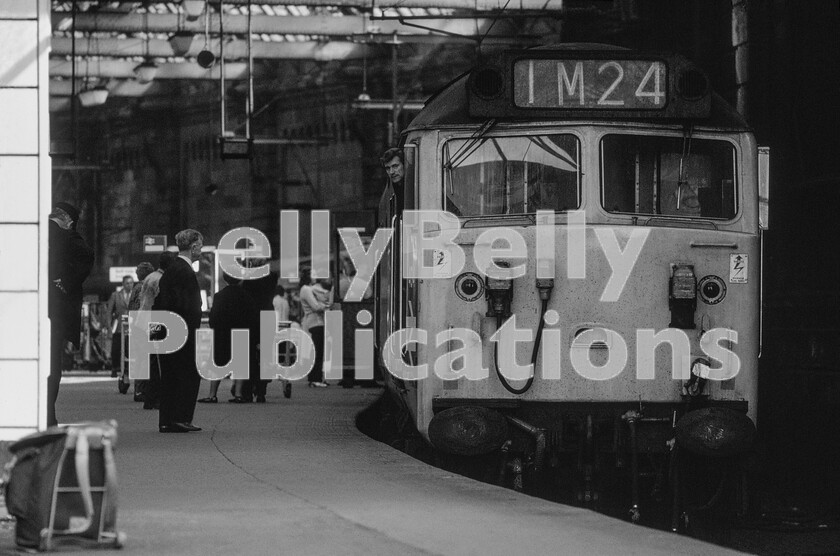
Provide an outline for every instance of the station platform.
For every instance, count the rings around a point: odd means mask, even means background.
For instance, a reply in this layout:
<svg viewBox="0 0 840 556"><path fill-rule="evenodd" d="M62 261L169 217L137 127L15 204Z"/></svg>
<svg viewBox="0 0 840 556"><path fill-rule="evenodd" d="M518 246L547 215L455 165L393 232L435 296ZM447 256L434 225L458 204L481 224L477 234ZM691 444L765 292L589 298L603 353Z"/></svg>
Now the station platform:
<svg viewBox="0 0 840 556"><path fill-rule="evenodd" d="M56 413L61 423L115 418L119 424L117 451L120 503L117 527L128 535L125 554L239 555L244 554L361 555L488 555L501 554L619 555L740 554L734 551L681 536L633 525L586 510L552 503L437 469L365 436L355 428L355 415L382 394L378 389L307 388L296 382L291 399L283 398L279 385L270 384L267 404L227 404L229 382L222 383L219 404L198 404L194 423L205 430L196 433L160 434L157 430L157 412L144 410L130 395L119 395L114 379L81 375L64 379ZM0 554L16 554L10 527L1 527ZM200 397L207 394L208 384L203 382ZM77 554L103 554L72 549Z"/></svg>

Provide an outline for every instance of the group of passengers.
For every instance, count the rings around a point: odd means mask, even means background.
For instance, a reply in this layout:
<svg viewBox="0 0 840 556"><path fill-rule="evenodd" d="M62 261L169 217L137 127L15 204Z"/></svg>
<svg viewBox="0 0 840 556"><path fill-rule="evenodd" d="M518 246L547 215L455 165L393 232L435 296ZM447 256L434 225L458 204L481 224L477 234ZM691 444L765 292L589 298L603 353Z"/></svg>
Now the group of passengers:
<svg viewBox="0 0 840 556"><path fill-rule="evenodd" d="M181 317L187 325L187 342L176 352L151 356L149 380L135 380L135 401L143 402L144 409L160 409L159 432L188 432L201 431L191 423L196 402L218 403L219 380L211 381L209 396L197 400L201 377L195 364L196 331L200 326L202 310L201 292L193 267L201 256L203 237L197 230L185 229L175 235L178 253L162 252L156 269L147 261L136 267L137 283L128 275L108 302L107 311L113 325L112 374L123 371L128 352L128 338L122 323L124 314L136 310L168 311ZM253 280L242 280L223 273L225 287L215 294L209 314L209 327L214 330L213 357L216 366L226 366L231 360L231 332L235 329L249 329L249 360L248 379L233 380L230 403L265 403L268 380L260 379L259 350L260 311L274 311L281 326L299 326L309 334L315 347L315 360L308 377L308 387L326 388L323 371L325 332L325 312L333 306L333 282L329 279L312 279L310 269L302 269L297 299L289 300L275 273ZM50 229L51 281L50 315L55 333L52 340L53 360L57 362L67 340L78 337L78 328L63 324L58 311L76 315L81 301L81 284L92 267L92 253L74 230L80 211L65 203L58 203L50 217L56 224ZM399 197L405 171L403 152L399 149L389 149L381 158L395 195ZM54 407L61 375L61 363L54 363L51 369L48 410L49 424L55 425ZM348 261L343 261L339 290L343 297L355 273ZM151 325L150 339L159 341L165 337L162 327ZM59 255L68 250L73 239L79 246L65 262ZM291 397L291 383L283 381L283 394ZM265 265L265 261L250 259L251 266ZM363 297L369 299L372 294L369 286Z"/></svg>

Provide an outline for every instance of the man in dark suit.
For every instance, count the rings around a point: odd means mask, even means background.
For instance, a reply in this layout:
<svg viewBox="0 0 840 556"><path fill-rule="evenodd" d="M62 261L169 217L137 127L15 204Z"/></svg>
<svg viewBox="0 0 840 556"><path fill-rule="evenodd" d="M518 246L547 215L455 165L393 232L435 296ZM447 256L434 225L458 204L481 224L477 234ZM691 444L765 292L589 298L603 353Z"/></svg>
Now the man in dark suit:
<svg viewBox="0 0 840 556"><path fill-rule="evenodd" d="M80 215L79 210L67 203L58 202L49 216L49 280L48 313L51 323L51 362L48 383L47 426L57 426L55 409L61 378L63 356L68 342L77 348L80 340L82 295L82 284L90 272L93 264L94 254L80 234L76 230L76 225Z"/></svg>
<svg viewBox="0 0 840 556"><path fill-rule="evenodd" d="M271 272L262 278L244 281L242 287L252 299L257 309L257 319L260 311L274 311L273 299L278 279L277 273ZM242 397L248 401L254 400L258 403L265 403L266 399L267 386L270 381L261 379L259 364L250 366L249 380L243 389ZM247 259L247 267L259 267L267 262L263 259ZM259 319L257 323L257 329L251 334L259 338Z"/></svg>
<svg viewBox="0 0 840 556"><path fill-rule="evenodd" d="M196 401L201 379L196 367L195 360L196 331L201 325L201 299L199 285L191 264L200 258L203 241L203 235L191 228L177 232L175 238L179 253L178 257L172 262L160 279L159 290L152 309L172 312L183 318L187 325L188 335L185 345L178 351L160 356L161 378L159 425L160 432L182 432L201 431L199 427L192 425Z"/></svg>
<svg viewBox="0 0 840 556"><path fill-rule="evenodd" d="M260 315L258 307L252 298L245 290L242 281L223 272L223 279L228 285L215 294L209 316L209 325L214 331L214 344L213 351L215 363L219 365L227 365L232 358L232 330L237 329L249 330L249 377L255 373L259 376L259 355L257 349L259 341L259 323ZM246 395L244 389L246 381L237 378L234 389L234 398L228 401L235 403L251 402L250 392ZM204 403L216 403L220 380L211 381L209 397L197 401Z"/></svg>

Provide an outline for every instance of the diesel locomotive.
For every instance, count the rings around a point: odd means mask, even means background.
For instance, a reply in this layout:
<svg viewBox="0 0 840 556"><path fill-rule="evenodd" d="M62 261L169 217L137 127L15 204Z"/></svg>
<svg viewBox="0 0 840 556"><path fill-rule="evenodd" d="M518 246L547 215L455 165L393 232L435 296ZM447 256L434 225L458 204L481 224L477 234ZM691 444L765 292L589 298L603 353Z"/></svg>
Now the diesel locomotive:
<svg viewBox="0 0 840 556"><path fill-rule="evenodd" d="M504 52L486 59L430 99L404 132L405 180L382 193L377 226L395 230L375 279L375 341L387 387L405 417L428 444L440 452L484 462L499 483L521 489L554 489L590 506L618 491L627 494L630 519L639 521L646 499L671 500L671 524L676 530L690 503L685 484L698 468L680 464L694 459L727 470L748 451L755 433L762 312L762 233L767 227L769 150L759 146L745 120L713 90L703 70L677 53L639 52L603 45L577 44ZM731 472L709 486L709 505L725 489L738 489ZM417 216L444 214L431 223ZM448 234L433 248L428 239ZM413 377L392 369L417 370Z"/></svg>

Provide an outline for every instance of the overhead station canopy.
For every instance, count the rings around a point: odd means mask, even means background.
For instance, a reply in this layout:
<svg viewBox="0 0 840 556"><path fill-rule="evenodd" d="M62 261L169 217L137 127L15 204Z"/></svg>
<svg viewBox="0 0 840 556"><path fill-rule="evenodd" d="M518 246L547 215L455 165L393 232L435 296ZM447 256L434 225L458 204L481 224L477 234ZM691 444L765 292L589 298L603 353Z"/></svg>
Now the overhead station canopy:
<svg viewBox="0 0 840 556"><path fill-rule="evenodd" d="M399 67L409 73L428 67L446 66L444 53L477 44L522 47L539 42L542 35L555 29L558 17L565 14L562 0L518 0L515 4L501 0L387 0L372 3L368 0L200 0L161 1L109 0L51 0L52 37L49 67L52 97L68 97L83 89L97 87L108 90L114 96L164 96L181 81L217 80L222 70L212 62L225 60L224 77L235 80L247 78L245 62L253 59L260 83L275 90L301 82L293 74L315 72L307 63L320 64L317 73L333 75L338 82L368 66L375 73L378 61L389 64L398 45L409 44L400 50ZM522 33L521 20L540 25ZM200 58L211 56L212 61L202 64ZM149 70L138 76L138 68ZM124 84L139 83L142 87Z"/></svg>
<svg viewBox="0 0 840 556"><path fill-rule="evenodd" d="M470 117L530 119L534 118L685 119L709 118L712 96L708 78L702 70L681 56L661 53L640 53L624 50L533 49L507 52L494 61L486 62L471 72L467 86Z"/></svg>

